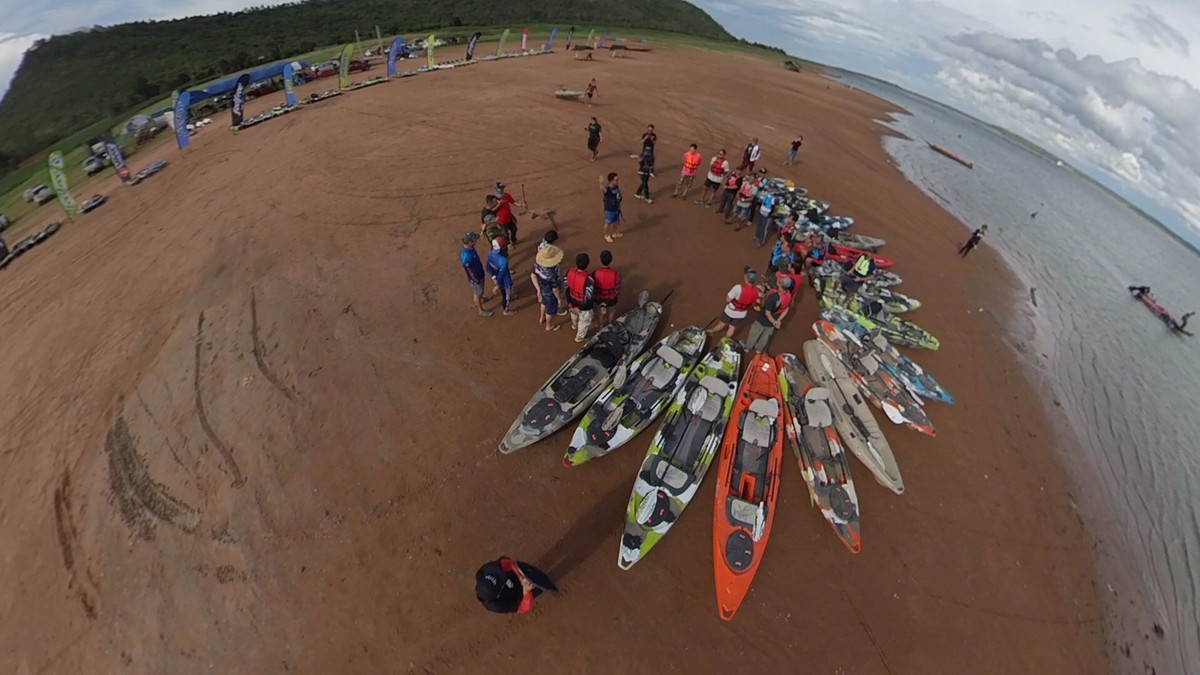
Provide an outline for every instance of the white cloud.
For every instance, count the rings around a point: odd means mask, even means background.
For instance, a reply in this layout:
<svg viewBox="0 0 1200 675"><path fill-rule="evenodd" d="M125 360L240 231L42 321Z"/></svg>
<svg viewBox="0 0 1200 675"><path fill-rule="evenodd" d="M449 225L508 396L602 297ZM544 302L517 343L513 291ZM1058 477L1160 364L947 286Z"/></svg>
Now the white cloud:
<svg viewBox="0 0 1200 675"><path fill-rule="evenodd" d="M0 98L6 92L9 86L24 53L41 35L28 35L22 36L0 33Z"/></svg>
<svg viewBox="0 0 1200 675"><path fill-rule="evenodd" d="M1100 177L1123 184L1125 193L1149 199L1178 216L1174 226L1200 230L1200 60L1194 55L1187 36L1200 35L1200 2L1156 0L1131 5L1123 0L961 0L741 0L734 11L728 11L715 0L698 0L737 34L762 42L775 43L799 55L886 79L1012 130L1061 153Z"/></svg>

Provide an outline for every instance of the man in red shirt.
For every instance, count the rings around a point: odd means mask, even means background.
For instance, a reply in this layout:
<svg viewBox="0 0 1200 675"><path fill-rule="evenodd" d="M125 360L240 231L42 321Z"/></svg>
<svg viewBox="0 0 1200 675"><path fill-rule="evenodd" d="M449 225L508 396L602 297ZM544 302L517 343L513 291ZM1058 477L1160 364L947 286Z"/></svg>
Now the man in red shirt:
<svg viewBox="0 0 1200 675"><path fill-rule="evenodd" d="M497 222L505 232L506 239L510 247L515 249L517 245L517 222L511 207L517 203L514 197L505 191L505 185L501 182L496 182L494 196L497 201L495 212Z"/></svg>

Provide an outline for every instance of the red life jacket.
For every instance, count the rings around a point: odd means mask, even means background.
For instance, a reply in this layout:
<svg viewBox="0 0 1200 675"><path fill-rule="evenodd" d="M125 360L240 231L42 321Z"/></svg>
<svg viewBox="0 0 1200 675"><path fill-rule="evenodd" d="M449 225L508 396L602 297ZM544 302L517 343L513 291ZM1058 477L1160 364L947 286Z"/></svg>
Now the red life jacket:
<svg viewBox="0 0 1200 675"><path fill-rule="evenodd" d="M744 198L748 198L752 193L754 186L754 181L747 179L743 183L739 191L739 195Z"/></svg>
<svg viewBox="0 0 1200 675"><path fill-rule="evenodd" d="M572 300L578 303L584 303L586 295L586 285L590 275L585 271L576 268L569 271L567 277L568 292Z"/></svg>
<svg viewBox="0 0 1200 675"><path fill-rule="evenodd" d="M740 180L735 176L731 175L724 183L726 189L731 190L737 190L738 185L737 181Z"/></svg>
<svg viewBox="0 0 1200 675"><path fill-rule="evenodd" d="M780 301L780 305L777 311L777 316L789 308L793 298L793 293L787 291L783 289L778 289L777 293Z"/></svg>
<svg viewBox="0 0 1200 675"><path fill-rule="evenodd" d="M758 298L760 293L758 287L751 284L742 283L740 287L739 297L731 302L732 306L738 311L747 311L754 305Z"/></svg>
<svg viewBox="0 0 1200 675"><path fill-rule="evenodd" d="M711 173L719 178L724 175L725 171L724 163L727 161L723 158L715 157L710 165L710 173Z"/></svg>
<svg viewBox="0 0 1200 675"><path fill-rule="evenodd" d="M601 300L614 300L617 296L617 289L619 285L620 275L615 269L602 267L596 271L593 275L595 286L594 294L596 299Z"/></svg>

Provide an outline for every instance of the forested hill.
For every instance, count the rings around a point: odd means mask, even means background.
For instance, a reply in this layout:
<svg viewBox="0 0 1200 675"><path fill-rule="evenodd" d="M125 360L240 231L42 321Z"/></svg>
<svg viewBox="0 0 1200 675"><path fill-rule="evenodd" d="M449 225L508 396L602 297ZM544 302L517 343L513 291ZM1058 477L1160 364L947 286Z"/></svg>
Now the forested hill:
<svg viewBox="0 0 1200 675"><path fill-rule="evenodd" d="M583 29L632 27L670 31L720 39L733 38L698 6L679 0L311 0L300 3L168 21L138 22L92 29L40 41L27 53L0 107L0 175L67 135L98 120L121 113L184 84L197 83L259 63L259 59L274 60L353 39L356 29L366 38L377 26L388 35L458 25L522 26L526 24L557 24L563 32L573 23Z"/></svg>

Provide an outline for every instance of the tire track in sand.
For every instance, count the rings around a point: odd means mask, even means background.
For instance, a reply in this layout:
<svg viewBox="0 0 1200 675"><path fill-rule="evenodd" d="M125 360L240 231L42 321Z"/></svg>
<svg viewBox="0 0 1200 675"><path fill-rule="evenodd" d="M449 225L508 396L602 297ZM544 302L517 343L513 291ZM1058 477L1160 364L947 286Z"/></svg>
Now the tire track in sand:
<svg viewBox="0 0 1200 675"><path fill-rule="evenodd" d="M252 286L250 301L252 347L253 356L258 369L265 379L290 400L294 400L294 395L292 391L285 387L281 380L267 365L265 356L266 348L260 337L256 298L256 292Z"/></svg>
<svg viewBox="0 0 1200 675"><path fill-rule="evenodd" d="M208 417L204 404L201 388L202 373L201 366L201 358L203 343L204 311L201 311L198 317L197 330L195 342L194 385L195 405L199 421L203 430L222 458L232 478L231 486L237 488L244 486L246 480L230 448L220 440Z"/></svg>

